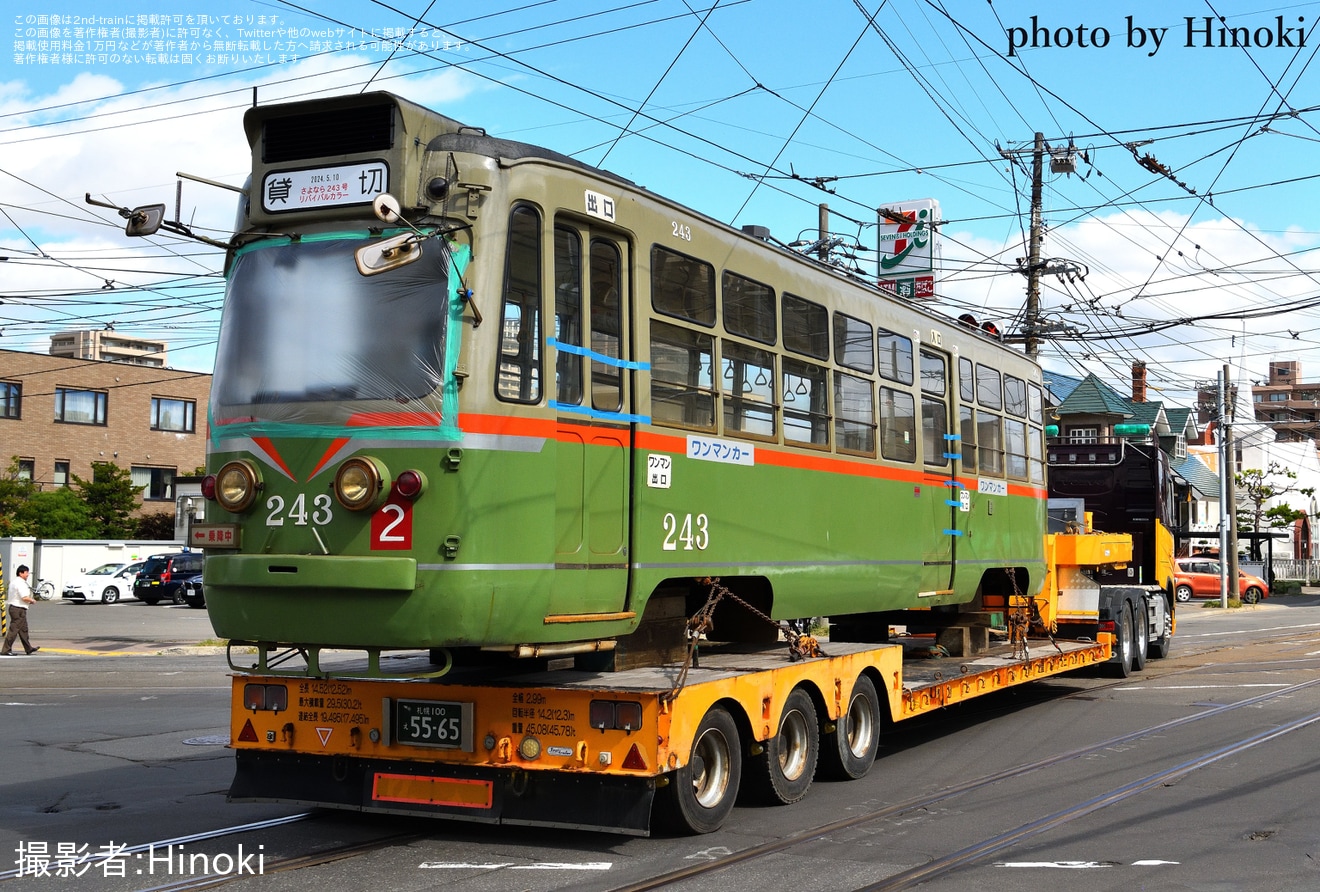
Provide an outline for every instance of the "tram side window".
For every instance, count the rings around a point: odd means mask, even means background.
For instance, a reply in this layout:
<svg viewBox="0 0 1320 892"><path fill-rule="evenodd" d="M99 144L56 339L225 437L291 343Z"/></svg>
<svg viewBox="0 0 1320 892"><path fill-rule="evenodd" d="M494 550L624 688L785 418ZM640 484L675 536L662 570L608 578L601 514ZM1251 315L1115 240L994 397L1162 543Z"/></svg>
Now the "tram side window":
<svg viewBox="0 0 1320 892"><path fill-rule="evenodd" d="M999 476L1003 475L1002 434L1002 420L1000 416L983 411L977 411L977 434L978 454L981 473Z"/></svg>
<svg viewBox="0 0 1320 892"><path fill-rule="evenodd" d="M1020 417L1026 417L1028 405L1027 389L1026 382L1012 375L1005 374L1004 379L1004 390L1005 408L1008 413Z"/></svg>
<svg viewBox="0 0 1320 892"><path fill-rule="evenodd" d="M960 357L958 361L959 395L962 402L969 404L975 401L975 384L974 369L972 361L964 357Z"/></svg>
<svg viewBox="0 0 1320 892"><path fill-rule="evenodd" d="M946 392L947 366L944 357L922 350L920 356L920 367L921 391L942 397Z"/></svg>
<svg viewBox="0 0 1320 892"><path fill-rule="evenodd" d="M708 334L657 321L652 321L650 338L651 370L651 416L656 423L708 431L715 429L712 371L714 337Z"/></svg>
<svg viewBox="0 0 1320 892"><path fill-rule="evenodd" d="M1006 419L1004 424L1005 440L1005 446L1008 476L1020 479L1026 479L1028 475L1027 434L1027 427L1024 422L1012 419Z"/></svg>
<svg viewBox="0 0 1320 892"><path fill-rule="evenodd" d="M783 337L785 349L826 362L829 358L829 329L828 312L824 306L789 293L782 295Z"/></svg>
<svg viewBox="0 0 1320 892"><path fill-rule="evenodd" d="M835 371L835 419L836 437L839 450L862 455L874 456L876 449L876 427L874 407L874 389L872 381Z"/></svg>
<svg viewBox="0 0 1320 892"><path fill-rule="evenodd" d="M984 408L1000 410L1003 406L1000 374L998 370L979 364L976 365L977 378L977 402Z"/></svg>
<svg viewBox="0 0 1320 892"><path fill-rule="evenodd" d="M783 358L783 424L785 441L824 446L829 445L829 410L826 371L823 367L789 358Z"/></svg>
<svg viewBox="0 0 1320 892"><path fill-rule="evenodd" d="M774 356L770 352L726 340L722 342L723 416L725 432L768 438L776 437Z"/></svg>
<svg viewBox="0 0 1320 892"><path fill-rule="evenodd" d="M836 312L834 316L834 343L836 360L839 364L854 370L869 374L873 373L875 366L874 354L871 343L872 327L867 322Z"/></svg>
<svg viewBox="0 0 1320 892"><path fill-rule="evenodd" d="M715 283L714 268L708 263L668 250L657 245L651 250L652 278L652 304L657 312L709 326L715 322Z"/></svg>
<svg viewBox="0 0 1320 892"><path fill-rule="evenodd" d="M770 287L726 270L722 276L722 292L725 329L730 333L766 344L773 345L777 340L774 292Z"/></svg>
<svg viewBox="0 0 1320 892"><path fill-rule="evenodd" d="M592 239L590 248L591 332L592 353L615 360L620 359L622 312L622 264L619 248L611 241L604 239ZM592 408L612 412L622 407L622 369L619 365L593 358L591 364Z"/></svg>
<svg viewBox="0 0 1320 892"><path fill-rule="evenodd" d="M1045 483L1045 464L1043 456L1043 429L1033 426L1028 429L1028 445L1029 475L1031 482L1041 484Z"/></svg>
<svg viewBox="0 0 1320 892"><path fill-rule="evenodd" d="M581 243L575 230L557 225L555 232L554 265L555 287L555 301L554 336L558 344L579 347L583 346L582 286ZM555 364L557 402L564 405L580 405L582 401L582 355L558 349Z"/></svg>
<svg viewBox="0 0 1320 892"><path fill-rule="evenodd" d="M946 456L947 443L946 438L948 430L947 407L943 401L922 396L922 407L923 455L925 465L941 467L948 465L949 460Z"/></svg>
<svg viewBox="0 0 1320 892"><path fill-rule="evenodd" d="M502 314L502 336L495 395L502 400L529 403L539 401L541 394L541 339L540 324L541 277L540 216L532 207L520 206L514 209L510 217Z"/></svg>
<svg viewBox="0 0 1320 892"><path fill-rule="evenodd" d="M882 378L902 384L911 384L913 380L913 355L911 339L883 329L877 329L877 339L879 358L879 372Z"/></svg>
<svg viewBox="0 0 1320 892"><path fill-rule="evenodd" d="M1041 388L1034 384L1030 384L1028 391L1028 420L1034 424L1040 425L1043 424L1043 393Z"/></svg>
<svg viewBox="0 0 1320 892"><path fill-rule="evenodd" d="M915 401L910 393L881 386L880 391L881 421L881 451L884 458L896 461L915 462L916 456Z"/></svg>
<svg viewBox="0 0 1320 892"><path fill-rule="evenodd" d="M971 473L976 473L978 464L977 433L975 418L975 410L965 405L960 408L960 433L961 437L960 448L962 470Z"/></svg>

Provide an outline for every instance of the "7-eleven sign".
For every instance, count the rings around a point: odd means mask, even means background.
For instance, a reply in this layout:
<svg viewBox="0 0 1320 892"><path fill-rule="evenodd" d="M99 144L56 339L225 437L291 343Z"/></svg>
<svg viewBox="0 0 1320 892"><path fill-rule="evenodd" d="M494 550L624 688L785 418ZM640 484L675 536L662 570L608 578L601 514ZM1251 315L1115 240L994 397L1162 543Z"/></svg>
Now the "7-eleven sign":
<svg viewBox="0 0 1320 892"><path fill-rule="evenodd" d="M878 209L878 227L879 277L900 280L921 276L933 282L939 260L938 229L940 214L938 202L932 199L890 203Z"/></svg>

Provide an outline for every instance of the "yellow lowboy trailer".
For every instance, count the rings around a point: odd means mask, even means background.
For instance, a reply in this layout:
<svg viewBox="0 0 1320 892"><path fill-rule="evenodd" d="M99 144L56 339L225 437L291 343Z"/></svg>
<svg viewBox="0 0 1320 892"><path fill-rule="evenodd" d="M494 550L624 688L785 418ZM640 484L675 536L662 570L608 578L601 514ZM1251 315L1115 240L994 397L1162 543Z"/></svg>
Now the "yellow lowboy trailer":
<svg viewBox="0 0 1320 892"><path fill-rule="evenodd" d="M1131 556L1126 536L1059 534L1046 539L1051 571L1040 595L1010 597L1003 610L963 614L931 636L896 635L887 643L820 641L817 656L797 657L786 646L718 645L704 641L689 662L603 673L571 668L572 660L550 661L529 672L517 661L456 669L441 677L423 677L432 667L423 655L370 655L371 679L367 663L326 654L313 661L318 677L286 674L266 660L233 676L232 739L238 770L229 796L236 801L279 801L387 813L427 814L463 820L585 828L644 835L658 825L684 832L708 832L721 826L741 791L745 800L784 804L802 798L818 771L846 779L864 776L875 759L882 727L999 690L1112 660L1125 675L1115 643L1135 648L1134 627L1153 641L1152 604L1165 599L1140 588L1090 585L1087 570L1120 566ZM933 622L934 614L904 613L912 629ZM1128 625L1105 625L1116 608Z"/></svg>

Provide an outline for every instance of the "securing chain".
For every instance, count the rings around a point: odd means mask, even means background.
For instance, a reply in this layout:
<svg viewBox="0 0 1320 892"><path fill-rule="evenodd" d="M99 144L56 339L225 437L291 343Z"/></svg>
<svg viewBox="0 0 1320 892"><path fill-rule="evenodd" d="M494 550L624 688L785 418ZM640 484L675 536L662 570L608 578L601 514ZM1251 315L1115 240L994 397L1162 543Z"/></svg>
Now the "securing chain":
<svg viewBox="0 0 1320 892"><path fill-rule="evenodd" d="M1036 598L1025 596L1020 590L1016 573L1006 567L1005 571L1011 581L1013 592L1013 603L1018 606L1010 608L1007 620L1010 644L1013 646L1012 659L1029 659L1028 634L1032 625L1045 627ZM1045 633L1051 643L1059 653L1063 652L1059 646L1051 629L1045 628Z"/></svg>
<svg viewBox="0 0 1320 892"><path fill-rule="evenodd" d="M688 620L685 629L688 645L684 661L671 692L661 697L664 702L672 701L681 691L691 668L698 666L698 650L701 639L714 629L713 617L716 607L723 598L727 597L784 634L789 647L789 658L792 662L809 658L826 657L816 638L800 630L796 621L788 622L776 621L720 583L719 577L704 577L697 580L700 584L710 586L706 602Z"/></svg>

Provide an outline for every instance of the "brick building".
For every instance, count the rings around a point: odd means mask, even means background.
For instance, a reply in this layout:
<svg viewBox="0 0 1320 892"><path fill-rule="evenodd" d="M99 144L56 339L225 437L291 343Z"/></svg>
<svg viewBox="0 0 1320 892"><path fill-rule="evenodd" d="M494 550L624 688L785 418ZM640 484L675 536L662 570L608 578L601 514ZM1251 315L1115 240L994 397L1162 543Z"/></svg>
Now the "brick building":
<svg viewBox="0 0 1320 892"><path fill-rule="evenodd" d="M1266 384L1253 386L1252 395L1255 420L1269 424L1274 430L1276 439L1283 441L1320 440L1320 382L1302 382L1300 363L1296 361L1271 361L1269 367L1269 378Z"/></svg>
<svg viewBox="0 0 1320 892"><path fill-rule="evenodd" d="M210 374L4 350L0 350L0 471L16 456L21 473L45 488L71 485L73 474L90 480L93 461L109 461L131 471L135 483L143 488L143 513L174 511L175 477L189 475L205 462Z"/></svg>

